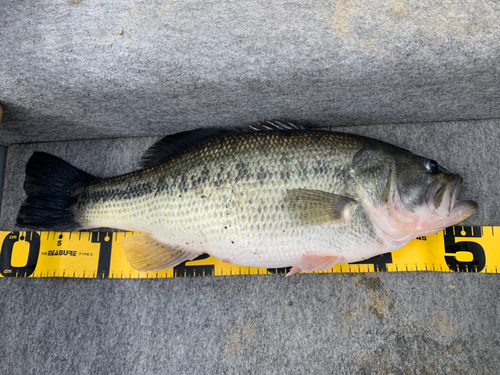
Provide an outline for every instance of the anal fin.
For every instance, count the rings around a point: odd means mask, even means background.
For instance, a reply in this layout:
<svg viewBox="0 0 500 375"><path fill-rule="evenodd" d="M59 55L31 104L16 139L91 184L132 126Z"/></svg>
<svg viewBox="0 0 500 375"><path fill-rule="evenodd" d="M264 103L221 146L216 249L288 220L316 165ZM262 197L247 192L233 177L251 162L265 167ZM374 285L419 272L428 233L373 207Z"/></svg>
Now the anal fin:
<svg viewBox="0 0 500 375"><path fill-rule="evenodd" d="M201 254L198 253L188 252L178 247L172 247L158 241L149 234L139 234L128 237L125 237L121 242L122 247L124 248L126 257L134 269L143 272L149 272L165 270L174 267L183 262L194 259Z"/></svg>
<svg viewBox="0 0 500 375"><path fill-rule="evenodd" d="M344 257L336 255L329 254L325 255L310 255L304 254L298 264L292 267L292 269L288 272L286 276L291 276L297 273L302 272L324 271L329 269L336 265L344 260Z"/></svg>

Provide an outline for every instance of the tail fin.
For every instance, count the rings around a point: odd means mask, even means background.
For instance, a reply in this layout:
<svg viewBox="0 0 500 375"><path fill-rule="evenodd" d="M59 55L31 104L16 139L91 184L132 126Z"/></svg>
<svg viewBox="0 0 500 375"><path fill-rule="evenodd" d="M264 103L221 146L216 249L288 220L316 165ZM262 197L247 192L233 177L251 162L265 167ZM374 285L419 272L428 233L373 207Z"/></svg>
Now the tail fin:
<svg viewBox="0 0 500 375"><path fill-rule="evenodd" d="M79 224L75 221L73 207L77 200L76 190L86 185L95 178L95 177L74 167L57 157L41 152L35 152L30 158L26 167L26 176L24 187L27 197L20 209L16 222L18 226L36 229L51 230L75 230Z"/></svg>

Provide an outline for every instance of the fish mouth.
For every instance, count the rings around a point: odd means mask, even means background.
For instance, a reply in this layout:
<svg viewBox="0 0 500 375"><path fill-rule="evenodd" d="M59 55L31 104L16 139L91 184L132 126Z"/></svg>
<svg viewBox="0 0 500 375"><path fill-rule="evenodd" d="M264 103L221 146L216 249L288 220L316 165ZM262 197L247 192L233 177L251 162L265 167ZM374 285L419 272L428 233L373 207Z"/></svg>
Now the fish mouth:
<svg viewBox="0 0 500 375"><path fill-rule="evenodd" d="M426 193L425 200L431 211L441 216L449 217L450 225L453 225L464 220L479 210L476 202L468 200L459 200L458 196L462 185L463 179L460 175L453 175L451 181L445 183L441 181L437 181L429 186Z"/></svg>

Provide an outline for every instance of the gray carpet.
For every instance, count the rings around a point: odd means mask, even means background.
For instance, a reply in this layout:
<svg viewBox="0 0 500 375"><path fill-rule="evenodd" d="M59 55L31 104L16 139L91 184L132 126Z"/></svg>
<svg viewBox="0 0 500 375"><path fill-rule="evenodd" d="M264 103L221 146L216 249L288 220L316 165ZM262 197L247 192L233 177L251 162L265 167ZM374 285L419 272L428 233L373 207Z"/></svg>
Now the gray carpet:
<svg viewBox="0 0 500 375"><path fill-rule="evenodd" d="M2 332L0 372L8 374L331 374L496 374L500 364L500 339L498 318L499 280L497 275L412 273L383 275L307 275L290 278L275 276L124 281L110 280L4 280L0 283L2 302L0 306Z"/></svg>
<svg viewBox="0 0 500 375"><path fill-rule="evenodd" d="M420 273L360 274L273 276L246 276L158 280L0 279L0 322L3 338L0 342L0 373L27 374L81 373L86 374L157 374L161 373L294 374L494 374L500 365L500 279L497 275ZM341 129L383 139L434 159L465 178L462 197L476 199L480 205L480 212L466 221L472 225L500 225L498 177L500 168L496 151L500 142L500 119L487 121L353 127ZM1 229L14 230L13 220L23 197L22 188L24 163L34 149L51 152L96 175L110 176L134 169L141 154L155 138L60 142L9 146Z"/></svg>
<svg viewBox="0 0 500 375"><path fill-rule="evenodd" d="M427 1L404 1L371 2L362 0L308 1L296 0L188 1L132 0L125 2L114 0L4 1L0 2L0 101L5 106L0 145L21 142L159 135L185 129L220 125L249 124L266 119L285 118L334 125L443 121L500 118L500 42L500 2L491 0Z"/></svg>

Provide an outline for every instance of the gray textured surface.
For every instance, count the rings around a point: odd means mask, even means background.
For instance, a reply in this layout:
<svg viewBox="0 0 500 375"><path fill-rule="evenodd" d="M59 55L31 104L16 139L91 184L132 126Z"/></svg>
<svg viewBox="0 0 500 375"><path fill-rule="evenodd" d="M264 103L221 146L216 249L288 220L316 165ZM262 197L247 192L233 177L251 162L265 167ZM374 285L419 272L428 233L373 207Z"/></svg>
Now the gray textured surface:
<svg viewBox="0 0 500 375"><path fill-rule="evenodd" d="M0 343L0 373L163 374L256 374L495 374L500 366L500 279L497 275L420 273L340 275L251 276L158 280L142 280L0 279L0 325L2 332ZM448 168L464 175L463 197L477 199L481 211L467 221L470 225L500 225L498 177L500 173L497 150L500 143L500 120L489 121L352 127L341 129L383 139L436 159ZM108 176L134 169L141 153L155 138L60 142L13 146L9 148L1 229L13 229L13 219L22 199L21 187L25 161L34 149L47 151L60 156L92 173Z"/></svg>
<svg viewBox="0 0 500 375"><path fill-rule="evenodd" d="M223 1L92 0L4 1L0 2L0 100L6 108L0 138L0 144L33 141L159 135L184 129L219 125L248 124L264 119L285 118L335 125L443 121L500 117L500 43L500 3L494 0L424 1L402 1L370 2L365 0L305 1L296 0L256 1Z"/></svg>
<svg viewBox="0 0 500 375"><path fill-rule="evenodd" d="M7 374L304 374L495 374L500 366L499 299L499 281L497 275L412 274L382 275L307 275L291 278L275 276L179 279L171 280L1 280L0 322L2 329L0 372Z"/></svg>

